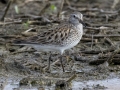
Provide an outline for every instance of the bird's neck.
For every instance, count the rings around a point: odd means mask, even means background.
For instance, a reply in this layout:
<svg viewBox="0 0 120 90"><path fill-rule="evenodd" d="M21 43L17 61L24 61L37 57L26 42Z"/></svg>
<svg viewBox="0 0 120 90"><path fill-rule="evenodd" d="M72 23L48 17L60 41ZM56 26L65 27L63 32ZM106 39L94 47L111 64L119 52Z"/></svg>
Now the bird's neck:
<svg viewBox="0 0 120 90"><path fill-rule="evenodd" d="M78 30L79 33L83 34L83 25L82 24L78 24L77 26Z"/></svg>

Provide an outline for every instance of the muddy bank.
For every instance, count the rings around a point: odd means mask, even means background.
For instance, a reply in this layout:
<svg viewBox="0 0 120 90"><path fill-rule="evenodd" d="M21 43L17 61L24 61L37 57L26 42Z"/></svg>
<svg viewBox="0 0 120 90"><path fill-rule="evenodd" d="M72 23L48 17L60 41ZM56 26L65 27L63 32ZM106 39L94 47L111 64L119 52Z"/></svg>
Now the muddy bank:
<svg viewBox="0 0 120 90"><path fill-rule="evenodd" d="M0 21L0 78L1 90L6 90L9 88L17 90L49 90L53 90L57 87L68 90L113 90L113 87L115 90L119 90L119 84L118 86L120 75L120 63L119 59L120 50L119 46L120 36L120 20L119 1L115 0L103 1L105 0L93 0L89 1L83 0L74 0L69 2L65 2L59 16L58 14L61 6L61 1L50 0L49 3L44 1L31 1L25 0L27 1L21 0L23 1L16 1L12 3L4 20L5 21ZM11 44L10 41L21 38L22 37L26 37L34 35L57 25L63 20L67 19L69 14L75 10L80 11L84 16L84 21L87 26L84 30L84 34L80 43L71 50L67 50L64 54L63 59L63 63L65 68L65 72L62 71L61 64L59 60L59 53L55 52L52 52L52 56L50 70L51 71L47 70L48 61L50 54L49 52L37 52L34 48L27 46L16 46ZM0 3L0 19L4 13L5 4ZM19 10L19 13L17 13L15 9L16 4ZM44 6L48 5L48 7ZM76 76L72 78L72 76ZM115 84L116 89L114 87ZM114 81L114 86L113 84Z"/></svg>

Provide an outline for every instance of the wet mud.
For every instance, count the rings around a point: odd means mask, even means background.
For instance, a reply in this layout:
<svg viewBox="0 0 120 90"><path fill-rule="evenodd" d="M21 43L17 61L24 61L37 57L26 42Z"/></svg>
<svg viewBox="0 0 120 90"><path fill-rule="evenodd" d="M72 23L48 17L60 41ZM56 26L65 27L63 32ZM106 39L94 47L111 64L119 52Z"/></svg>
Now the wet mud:
<svg viewBox="0 0 120 90"><path fill-rule="evenodd" d="M84 0L74 0L70 1L66 0L65 1L62 8L61 1L51 0L48 2L40 0L37 1L21 0L20 1L16 0L11 5L4 20L5 21L0 21L0 90L119 90L120 86L119 87L120 79L120 49L119 45L120 41L120 9L119 11L120 6L120 2L116 0L90 0L92 1ZM75 10L80 11L84 16L84 21L88 27L84 27L84 34L79 44L70 50L66 50L63 56L63 63L65 70L65 72L62 71L61 63L59 59L59 53L55 52L37 52L34 48L27 46L22 46L10 44L12 40L21 38L22 37L26 37L34 35L42 31L47 30L59 24L64 20L68 19L68 15ZM5 8L7 4L0 3L0 18L3 16ZM52 53L50 64L50 68L48 70L48 60L51 53ZM19 10L18 14L14 7L17 6ZM60 16L58 13L61 7Z"/></svg>

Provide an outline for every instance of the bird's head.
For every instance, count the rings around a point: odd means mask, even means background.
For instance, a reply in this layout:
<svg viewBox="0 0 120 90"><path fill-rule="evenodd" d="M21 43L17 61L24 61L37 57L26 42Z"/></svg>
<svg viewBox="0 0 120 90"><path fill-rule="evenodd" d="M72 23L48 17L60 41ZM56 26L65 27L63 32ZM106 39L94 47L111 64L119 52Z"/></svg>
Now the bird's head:
<svg viewBox="0 0 120 90"><path fill-rule="evenodd" d="M76 25L81 24L84 26L86 26L86 25L83 21L83 15L79 12L75 12L71 14L69 18L69 22Z"/></svg>

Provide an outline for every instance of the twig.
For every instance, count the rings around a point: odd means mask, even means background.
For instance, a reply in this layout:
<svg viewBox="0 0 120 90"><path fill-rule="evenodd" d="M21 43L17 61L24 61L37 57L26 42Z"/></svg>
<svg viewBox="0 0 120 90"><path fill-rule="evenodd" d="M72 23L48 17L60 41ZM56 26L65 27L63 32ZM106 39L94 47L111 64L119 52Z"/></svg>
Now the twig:
<svg viewBox="0 0 120 90"><path fill-rule="evenodd" d="M80 40L83 42L91 42L92 40L91 38L84 38L84 37ZM97 42L97 39L93 39L93 41L93 42Z"/></svg>
<svg viewBox="0 0 120 90"><path fill-rule="evenodd" d="M108 27L101 26L96 28L94 27L84 27L87 29L97 30L101 30L108 29Z"/></svg>
<svg viewBox="0 0 120 90"><path fill-rule="evenodd" d="M67 81L69 83L78 76L75 74L71 76Z"/></svg>
<svg viewBox="0 0 120 90"><path fill-rule="evenodd" d="M105 59L106 57L106 59L110 56L107 54L103 56L102 57L100 54L99 59ZM117 54L113 57L116 58L120 58L120 54Z"/></svg>
<svg viewBox="0 0 120 90"><path fill-rule="evenodd" d="M36 35L37 34L36 29L37 28L31 28L21 33L23 36L29 36Z"/></svg>
<svg viewBox="0 0 120 90"><path fill-rule="evenodd" d="M60 60L59 59L57 60L50 65L52 66L59 62ZM47 66L43 68L43 69L45 72L47 68L48 70L48 66Z"/></svg>
<svg viewBox="0 0 120 90"><path fill-rule="evenodd" d="M111 8L114 9L119 2L120 0L114 0L113 4Z"/></svg>
<svg viewBox="0 0 120 90"><path fill-rule="evenodd" d="M8 39L15 38L20 38L19 34L18 36L16 35L0 35L0 38Z"/></svg>
<svg viewBox="0 0 120 90"><path fill-rule="evenodd" d="M106 50L100 51L102 50L98 50L94 51L96 50L85 51L81 51L81 53L90 54L98 54L102 52L105 53L114 51L114 48L112 47Z"/></svg>
<svg viewBox="0 0 120 90"><path fill-rule="evenodd" d="M10 22L3 22L5 23L0 22L0 25L4 25L15 24L21 24L22 23L21 19L20 21L16 21Z"/></svg>
<svg viewBox="0 0 120 90"><path fill-rule="evenodd" d="M116 24L91 24L92 27L102 27L100 26L109 27L114 27L112 28L117 27L119 26Z"/></svg>
<svg viewBox="0 0 120 90"><path fill-rule="evenodd" d="M63 8L64 2L64 0L62 0L60 5L60 9L57 15L58 18L60 18L60 14Z"/></svg>
<svg viewBox="0 0 120 90"><path fill-rule="evenodd" d="M65 0L65 3L69 6L67 7L71 7L71 5L69 1L70 0Z"/></svg>
<svg viewBox="0 0 120 90"><path fill-rule="evenodd" d="M93 14L89 13L91 14L87 14L85 15L84 13L84 16L89 17L93 17L98 19L99 17L99 19L104 18L106 19L106 15L108 17L109 16L108 20L109 19L110 20L114 20L115 17L119 16L118 15L118 13L111 14L107 13L109 14L104 14L98 15L100 14L95 14L91 13ZM113 18L113 17L114 17L114 18Z"/></svg>
<svg viewBox="0 0 120 90"><path fill-rule="evenodd" d="M117 48L110 56L107 60L110 64L113 60L113 57L118 53L120 52L120 48Z"/></svg>
<svg viewBox="0 0 120 90"><path fill-rule="evenodd" d="M23 0L25 1L17 6L21 7L24 6L30 2L34 2L32 3L37 2L49 1L47 0Z"/></svg>
<svg viewBox="0 0 120 90"><path fill-rule="evenodd" d="M9 1L6 8L4 13L1 19L1 21L4 21L4 19L8 11L10 6L13 1L14 0L9 0Z"/></svg>
<svg viewBox="0 0 120 90"><path fill-rule="evenodd" d="M93 49L93 37L94 39L93 33L91 39L92 39L91 42L91 49Z"/></svg>
<svg viewBox="0 0 120 90"><path fill-rule="evenodd" d="M99 59L92 61L89 62L90 65L98 65L103 64L106 60L108 58L102 58L100 59ZM120 65L120 57L116 58L114 58L112 59L112 63L119 65Z"/></svg>
<svg viewBox="0 0 120 90"><path fill-rule="evenodd" d="M115 46L113 42L108 38L104 38L106 42L113 46Z"/></svg>
<svg viewBox="0 0 120 90"><path fill-rule="evenodd" d="M26 22L30 25L43 25L50 24L52 22L45 20L47 21L40 22L42 21L30 21ZM0 23L0 25L4 25L15 24L20 24L24 23L25 22L26 24L25 20L24 22L21 20L20 21L16 21L3 23Z"/></svg>
<svg viewBox="0 0 120 90"><path fill-rule="evenodd" d="M50 5L49 0L48 2L47 0L45 5L41 10L39 14L40 15L42 15L45 11Z"/></svg>

